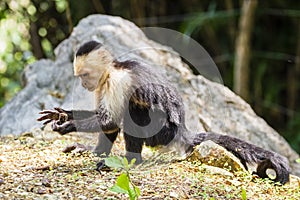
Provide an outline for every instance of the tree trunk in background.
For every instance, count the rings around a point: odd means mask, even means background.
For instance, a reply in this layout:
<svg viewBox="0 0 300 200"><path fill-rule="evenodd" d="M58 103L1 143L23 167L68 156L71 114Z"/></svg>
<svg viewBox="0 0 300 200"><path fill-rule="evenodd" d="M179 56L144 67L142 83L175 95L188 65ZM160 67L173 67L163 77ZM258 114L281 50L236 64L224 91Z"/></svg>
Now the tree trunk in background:
<svg viewBox="0 0 300 200"><path fill-rule="evenodd" d="M33 21L30 25L30 30L29 28L30 36L30 43L32 46L32 51L35 57L35 58L40 59L45 57L44 54L41 43L40 35L39 37L38 32L38 28L37 26Z"/></svg>
<svg viewBox="0 0 300 200"><path fill-rule="evenodd" d="M100 14L106 13L105 12L105 11L101 2L102 1L96 0L92 0L92 2L96 11Z"/></svg>
<svg viewBox="0 0 300 200"><path fill-rule="evenodd" d="M287 87L287 93L288 91L287 98L287 103L288 109L292 111L296 110L296 106L298 98L298 80L300 73L300 37L298 37L295 61L295 65L293 66L289 66L287 77L288 82ZM298 36L300 33L300 23L298 20L296 24L296 25L298 28ZM294 112L290 112L289 115L290 118L294 117Z"/></svg>
<svg viewBox="0 0 300 200"><path fill-rule="evenodd" d="M234 43L236 32L236 24L234 20L229 20L228 23L228 34L230 38L230 42L233 48L234 45ZM226 0L225 2L225 6L227 11L230 11L234 10L234 6L232 0Z"/></svg>
<svg viewBox="0 0 300 200"><path fill-rule="evenodd" d="M139 26L144 26L145 24L145 14L146 2L143 0L134 0L130 1L131 16L134 20L135 18L135 23Z"/></svg>
<svg viewBox="0 0 300 200"><path fill-rule="evenodd" d="M66 3L66 17L68 24L69 35L70 33L71 35L73 28L73 23L71 15L70 2L70 0L65 1Z"/></svg>
<svg viewBox="0 0 300 200"><path fill-rule="evenodd" d="M250 42L252 29L253 27L254 15L257 3L257 0L244 0L243 2L240 20L239 23L239 31L238 36L236 42L235 52L234 71L234 91L247 101L249 98L249 69L250 47Z"/></svg>

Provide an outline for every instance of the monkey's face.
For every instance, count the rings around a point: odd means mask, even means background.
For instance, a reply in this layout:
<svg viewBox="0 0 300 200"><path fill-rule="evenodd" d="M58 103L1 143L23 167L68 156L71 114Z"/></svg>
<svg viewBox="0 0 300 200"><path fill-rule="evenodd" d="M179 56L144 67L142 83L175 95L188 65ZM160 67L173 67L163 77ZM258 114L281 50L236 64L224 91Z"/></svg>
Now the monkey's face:
<svg viewBox="0 0 300 200"><path fill-rule="evenodd" d="M110 54L106 51L101 48L96 50L95 50L86 55L78 56L74 59L74 75L80 78L83 87L89 91L93 91L98 87L100 80L102 76L105 71L109 70L110 65L112 64L112 60Z"/></svg>
<svg viewBox="0 0 300 200"><path fill-rule="evenodd" d="M79 77L81 81L82 86L86 89L90 91L94 91L97 87L99 82L100 76L98 71L96 71L92 68L86 68L80 76L79 74Z"/></svg>

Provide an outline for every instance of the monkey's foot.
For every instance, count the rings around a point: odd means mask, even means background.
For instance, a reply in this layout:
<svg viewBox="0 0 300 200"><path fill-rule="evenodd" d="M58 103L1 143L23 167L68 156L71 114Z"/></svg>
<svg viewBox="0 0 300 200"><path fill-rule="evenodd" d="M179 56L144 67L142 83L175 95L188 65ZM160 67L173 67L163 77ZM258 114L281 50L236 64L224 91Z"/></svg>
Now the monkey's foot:
<svg viewBox="0 0 300 200"><path fill-rule="evenodd" d="M96 170L100 172L103 171L111 171L112 169L105 164L105 160L101 160L97 163L96 168Z"/></svg>
<svg viewBox="0 0 300 200"><path fill-rule="evenodd" d="M78 143L74 143L74 144L69 145L65 147L62 151L64 153L74 152L75 153L82 153L87 151L91 151L92 147L90 146L86 146L82 144Z"/></svg>

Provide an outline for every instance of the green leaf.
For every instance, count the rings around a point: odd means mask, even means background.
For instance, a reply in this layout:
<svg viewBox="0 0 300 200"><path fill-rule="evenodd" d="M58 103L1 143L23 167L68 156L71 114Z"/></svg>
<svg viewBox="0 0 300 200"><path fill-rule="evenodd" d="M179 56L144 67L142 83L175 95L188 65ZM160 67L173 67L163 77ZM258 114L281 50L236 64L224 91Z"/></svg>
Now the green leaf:
<svg viewBox="0 0 300 200"><path fill-rule="evenodd" d="M122 188L117 185L113 185L109 190L116 193L128 194L130 193L126 190Z"/></svg>
<svg viewBox="0 0 300 200"><path fill-rule="evenodd" d="M246 191L243 187L242 190L242 192L241 197L242 195L242 200L247 200L247 196Z"/></svg>
<svg viewBox="0 0 300 200"><path fill-rule="evenodd" d="M295 161L298 163L300 163L300 158Z"/></svg>
<svg viewBox="0 0 300 200"><path fill-rule="evenodd" d="M129 170L129 165L128 161L126 157L124 157L123 160L123 164L126 170Z"/></svg>
<svg viewBox="0 0 300 200"><path fill-rule="evenodd" d="M132 200L136 199L137 196L134 190L135 189L130 188L129 191L129 196L130 200Z"/></svg>
<svg viewBox="0 0 300 200"><path fill-rule="evenodd" d="M129 179L127 175L128 174L122 173L117 179L116 184L109 189L110 190L114 192L119 193L128 194L130 197L130 194Z"/></svg>
<svg viewBox="0 0 300 200"><path fill-rule="evenodd" d="M139 188L137 186L133 185L136 193L137 197L140 196L140 192L141 193Z"/></svg>
<svg viewBox="0 0 300 200"><path fill-rule="evenodd" d="M130 162L130 167L133 166L136 161L136 158L133 158Z"/></svg>
<svg viewBox="0 0 300 200"><path fill-rule="evenodd" d="M133 184L132 183L133 188L131 188L130 187L129 194L130 199L137 199L140 195L140 189L136 186Z"/></svg>
<svg viewBox="0 0 300 200"><path fill-rule="evenodd" d="M105 158L105 163L108 167L117 168L123 168L125 172L124 174L124 172L119 176L118 177L116 182L114 186L112 186L109 190L113 192L126 194L129 196L130 200L134 200L138 198L140 195L140 189L136 186L130 182L129 175L129 173L128 172L130 167L135 163L135 159L132 159L129 166L129 164L127 158L124 157L122 160L120 157L115 156L111 157Z"/></svg>
<svg viewBox="0 0 300 200"><path fill-rule="evenodd" d="M124 165L121 159L117 156L111 156L113 157L108 157L104 159L105 161L105 165L107 165L109 167L118 169L119 168L124 168Z"/></svg>
<svg viewBox="0 0 300 200"><path fill-rule="evenodd" d="M122 173L117 179L116 185L124 189L125 190L129 191L130 190L129 183L129 179L127 174L126 173Z"/></svg>

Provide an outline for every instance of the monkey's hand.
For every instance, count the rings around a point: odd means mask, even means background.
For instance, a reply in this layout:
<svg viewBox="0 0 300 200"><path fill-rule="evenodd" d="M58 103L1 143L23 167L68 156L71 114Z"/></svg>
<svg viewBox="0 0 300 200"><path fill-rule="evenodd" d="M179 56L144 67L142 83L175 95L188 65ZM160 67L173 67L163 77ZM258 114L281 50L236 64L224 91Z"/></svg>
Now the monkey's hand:
<svg viewBox="0 0 300 200"><path fill-rule="evenodd" d="M44 115L37 119L37 121L42 121L47 120L42 124L45 125L52 121L56 121L61 124L69 120L68 111L65 110L61 108L55 107L54 110L45 110L39 113L40 114Z"/></svg>
<svg viewBox="0 0 300 200"><path fill-rule="evenodd" d="M87 151L91 151L93 147L91 146L87 146L79 143L75 143L70 145L69 145L65 147L62 151L64 153L68 153L72 152L77 153L82 153Z"/></svg>
<svg viewBox="0 0 300 200"><path fill-rule="evenodd" d="M62 135L66 134L67 133L76 131L76 127L74 122L72 119L71 121L67 121L61 124L60 121L54 121L52 125L52 130L58 132Z"/></svg>
<svg viewBox="0 0 300 200"><path fill-rule="evenodd" d="M112 171L112 169L105 164L105 160L101 160L97 163L96 168L96 169L98 172L105 171Z"/></svg>

